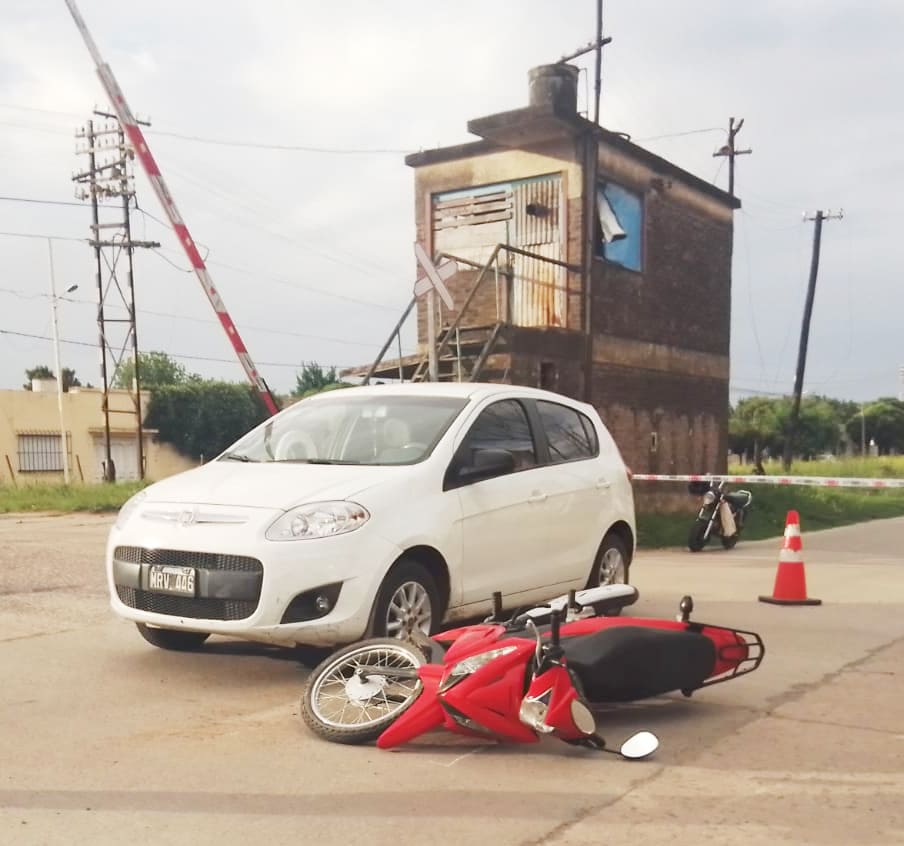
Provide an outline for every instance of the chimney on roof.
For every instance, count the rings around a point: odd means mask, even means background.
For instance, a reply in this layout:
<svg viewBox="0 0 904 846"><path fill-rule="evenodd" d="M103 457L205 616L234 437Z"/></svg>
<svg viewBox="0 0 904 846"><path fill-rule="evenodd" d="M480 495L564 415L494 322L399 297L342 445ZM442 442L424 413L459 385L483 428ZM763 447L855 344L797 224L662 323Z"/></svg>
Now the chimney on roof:
<svg viewBox="0 0 904 846"><path fill-rule="evenodd" d="M579 74L579 68L573 65L561 63L559 64L543 65L533 68L529 72L529 106L537 108L563 116L574 116L577 112L577 89Z"/></svg>

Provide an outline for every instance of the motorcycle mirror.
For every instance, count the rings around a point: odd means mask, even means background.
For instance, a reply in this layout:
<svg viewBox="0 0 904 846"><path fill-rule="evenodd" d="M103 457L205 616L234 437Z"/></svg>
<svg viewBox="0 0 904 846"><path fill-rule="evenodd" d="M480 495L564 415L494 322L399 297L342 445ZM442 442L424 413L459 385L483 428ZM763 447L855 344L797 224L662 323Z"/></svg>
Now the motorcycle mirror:
<svg viewBox="0 0 904 846"><path fill-rule="evenodd" d="M659 741L655 734L648 731L641 731L628 738L622 745L620 749L620 753L624 758L631 759L641 759L647 757L655 752L659 745Z"/></svg>
<svg viewBox="0 0 904 846"><path fill-rule="evenodd" d="M596 729L596 721L594 715L584 703L577 699L571 702L570 711L572 720L577 729L586 735L591 735L595 733Z"/></svg>

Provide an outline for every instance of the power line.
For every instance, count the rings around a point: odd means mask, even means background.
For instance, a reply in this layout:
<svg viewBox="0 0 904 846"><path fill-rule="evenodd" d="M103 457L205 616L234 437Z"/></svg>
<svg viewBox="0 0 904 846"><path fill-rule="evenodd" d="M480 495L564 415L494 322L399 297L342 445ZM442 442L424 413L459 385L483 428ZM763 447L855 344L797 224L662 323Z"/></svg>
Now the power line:
<svg viewBox="0 0 904 846"><path fill-rule="evenodd" d="M177 359L235 364L235 358L228 359L213 357L209 357L182 353L166 352L169 357ZM48 341L53 339L49 336L0 328L0 335L6 335ZM303 367L303 362L288 363L284 362L269 362L263 361L259 364L272 367L299 368ZM60 343L76 346L90 347L96 350L96 343L63 339L60 339ZM353 366L346 364L321 364L322 367L341 369Z"/></svg>
<svg viewBox="0 0 904 846"><path fill-rule="evenodd" d="M320 154L359 155L382 154L403 155L417 151L410 148L405 149L397 148L354 148L320 147L304 145L270 143L203 137L174 132L157 130L148 134L170 137L191 142L222 146L281 151L300 152Z"/></svg>
<svg viewBox="0 0 904 846"><path fill-rule="evenodd" d="M46 240L50 240L71 241L81 243L86 243L90 239L84 238L79 238L68 236L52 235L37 233L27 233L4 231L0 231L0 236L17 237L30 238Z"/></svg>
<svg viewBox="0 0 904 846"><path fill-rule="evenodd" d="M270 274L252 270L216 260L207 260L206 264L231 270L245 276L255 279L265 278L295 290L305 291L327 297L383 310L398 312L398 307L361 299L314 287L305 285ZM182 272L190 272L167 259L159 250L151 251L172 265Z"/></svg>
<svg viewBox="0 0 904 846"><path fill-rule="evenodd" d="M323 296L389 311L399 311L396 307L302 284L270 275L237 267L220 261L207 261L206 263L227 268L251 277L258 278L264 276L272 281L300 290L305 290ZM6 196L0 196L0 201L4 201L66 206L75 206L83 209L88 207L85 204L73 201L52 200ZM0 235L15 237L38 238L86 242L90 239L27 233L0 232ZM165 222L141 207L136 206L135 210L168 229L171 229ZM172 261L155 249L153 252L180 272L191 273L191 269L184 268ZM288 241L292 239L264 229L267 233ZM209 252L209 248L199 242L195 243L204 248ZM334 257L328 259L342 263L346 263ZM105 206L99 204L99 207L119 208L119 206ZM358 266L357 270L364 270ZM329 257L320 253L325 258Z"/></svg>
<svg viewBox="0 0 904 846"><path fill-rule="evenodd" d="M414 148L350 148L281 143L268 143L242 140L206 137L172 131L148 130L148 135L164 136L190 142L221 146L278 151L299 152L319 154L358 155L379 155L383 154L404 155L418 151ZM71 117L80 117L74 113L8 104L0 104L0 108ZM66 133L66 130L50 127L43 127L0 121L0 125L58 134Z"/></svg>
<svg viewBox="0 0 904 846"><path fill-rule="evenodd" d="M720 127L713 127L666 134L635 139L632 139L634 143L638 143L693 135L714 132L725 132L726 130Z"/></svg>
<svg viewBox="0 0 904 846"><path fill-rule="evenodd" d="M379 346L378 342L371 342L353 341L348 339L287 330L279 330L271 327L255 326L242 324L243 330L265 332L271 335L280 335L304 339L313 340L371 349ZM159 311L137 307L136 312L141 314L213 325L217 322L211 319ZM42 299L47 298L49 294L39 293L30 293L21 289L15 289L0 287L0 293L6 293L24 299ZM97 305L94 301L82 298L59 296L59 300L82 305Z"/></svg>
<svg viewBox="0 0 904 846"><path fill-rule="evenodd" d="M0 201L19 202L33 204L64 206L77 207L83 209L90 207L83 202L55 200L7 196L0 196ZM120 205L98 204L102 208L114 208L119 209Z"/></svg>

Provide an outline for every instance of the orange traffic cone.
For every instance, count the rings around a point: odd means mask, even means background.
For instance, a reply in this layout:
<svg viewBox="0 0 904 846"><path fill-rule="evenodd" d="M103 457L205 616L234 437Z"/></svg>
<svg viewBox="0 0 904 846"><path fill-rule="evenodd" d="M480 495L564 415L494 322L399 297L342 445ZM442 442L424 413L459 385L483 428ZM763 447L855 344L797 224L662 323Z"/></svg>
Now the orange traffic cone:
<svg viewBox="0 0 904 846"><path fill-rule="evenodd" d="M803 558L799 516L797 512L792 510L787 513L785 532L772 596L760 596L759 600L763 602L786 605L820 605L822 600L807 598L806 581Z"/></svg>

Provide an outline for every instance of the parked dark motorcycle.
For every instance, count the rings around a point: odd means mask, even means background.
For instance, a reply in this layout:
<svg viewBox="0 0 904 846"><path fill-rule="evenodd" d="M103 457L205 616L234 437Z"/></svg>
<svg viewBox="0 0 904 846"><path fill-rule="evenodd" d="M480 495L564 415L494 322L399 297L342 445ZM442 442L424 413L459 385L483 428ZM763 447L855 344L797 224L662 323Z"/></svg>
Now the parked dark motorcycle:
<svg viewBox="0 0 904 846"><path fill-rule="evenodd" d="M743 489L733 493L727 491L725 481L693 481L687 486L690 493L702 497L702 505L688 536L688 547L693 553L703 549L714 534L720 537L723 548L730 549L737 544L747 516L752 504L752 492Z"/></svg>

